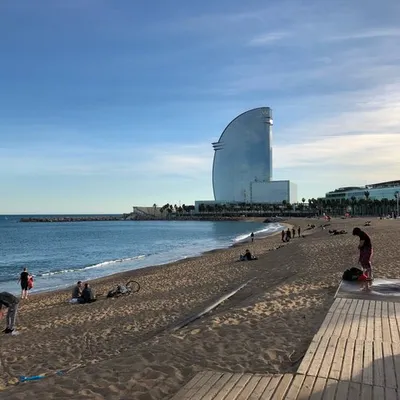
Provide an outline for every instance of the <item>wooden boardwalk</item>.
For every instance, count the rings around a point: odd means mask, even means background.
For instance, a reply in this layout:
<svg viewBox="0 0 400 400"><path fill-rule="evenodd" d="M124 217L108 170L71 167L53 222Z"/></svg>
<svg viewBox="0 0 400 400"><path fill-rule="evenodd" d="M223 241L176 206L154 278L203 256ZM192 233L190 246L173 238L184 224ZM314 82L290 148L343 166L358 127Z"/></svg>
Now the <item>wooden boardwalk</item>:
<svg viewBox="0 0 400 400"><path fill-rule="evenodd" d="M394 302L338 298L334 302L320 328L314 337L296 373L279 375L236 374L207 371L200 372L171 399L175 400L259 400L263 399L286 400L327 399L348 400L400 400L400 303Z"/></svg>

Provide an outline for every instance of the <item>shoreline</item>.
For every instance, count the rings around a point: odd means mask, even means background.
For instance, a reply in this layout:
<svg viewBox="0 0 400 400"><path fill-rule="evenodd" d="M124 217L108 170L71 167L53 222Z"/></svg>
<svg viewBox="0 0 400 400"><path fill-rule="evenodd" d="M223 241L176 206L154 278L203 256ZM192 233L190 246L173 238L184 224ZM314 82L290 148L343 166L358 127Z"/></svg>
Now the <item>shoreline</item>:
<svg viewBox="0 0 400 400"><path fill-rule="evenodd" d="M118 283L126 283L128 278L140 275L144 271L153 269L157 270L160 268L168 268L168 266L182 262L189 261L194 261L204 256L215 254L234 248L247 247L244 245L248 245L252 244L251 240L247 240L229 244L228 246L223 247L219 247L204 251L198 254L171 261L166 261L166 262L138 268L125 271L116 272L97 278L84 281L90 282L91 286L97 283L101 284L105 281L111 280L113 281L119 277L125 277L126 281ZM33 298L37 296L57 292L70 293L74 286L74 283L69 286L64 288L51 288L39 290L29 294L29 298ZM260 238L255 238L254 242L255 242L271 238L281 233L281 229ZM294 225L284 222L275 222L283 227L291 229ZM248 222L261 222L253 220L248 220Z"/></svg>

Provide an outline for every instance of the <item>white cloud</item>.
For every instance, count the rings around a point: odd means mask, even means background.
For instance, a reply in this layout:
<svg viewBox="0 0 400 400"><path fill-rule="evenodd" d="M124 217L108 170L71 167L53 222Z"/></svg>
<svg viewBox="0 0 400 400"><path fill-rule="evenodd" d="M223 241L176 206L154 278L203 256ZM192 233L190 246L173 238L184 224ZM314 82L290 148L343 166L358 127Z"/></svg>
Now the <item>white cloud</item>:
<svg viewBox="0 0 400 400"><path fill-rule="evenodd" d="M262 46L269 45L289 36L289 32L271 32L259 35L258 35L254 37L249 41L249 45L252 46Z"/></svg>
<svg viewBox="0 0 400 400"><path fill-rule="evenodd" d="M334 41L354 40L363 39L385 38L386 37L396 37L400 36L400 28L381 28L379 29L375 29L359 31L354 31L347 34L340 35L328 37L327 40Z"/></svg>

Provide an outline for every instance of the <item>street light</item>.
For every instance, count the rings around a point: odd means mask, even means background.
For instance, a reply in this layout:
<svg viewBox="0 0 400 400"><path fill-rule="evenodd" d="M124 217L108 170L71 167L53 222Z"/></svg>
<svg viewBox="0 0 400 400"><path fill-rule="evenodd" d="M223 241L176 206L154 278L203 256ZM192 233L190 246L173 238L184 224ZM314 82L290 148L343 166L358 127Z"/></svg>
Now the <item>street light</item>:
<svg viewBox="0 0 400 400"><path fill-rule="evenodd" d="M400 198L399 193L399 191L396 191L395 194L396 201L397 205L397 209L396 218L399 218L399 196Z"/></svg>

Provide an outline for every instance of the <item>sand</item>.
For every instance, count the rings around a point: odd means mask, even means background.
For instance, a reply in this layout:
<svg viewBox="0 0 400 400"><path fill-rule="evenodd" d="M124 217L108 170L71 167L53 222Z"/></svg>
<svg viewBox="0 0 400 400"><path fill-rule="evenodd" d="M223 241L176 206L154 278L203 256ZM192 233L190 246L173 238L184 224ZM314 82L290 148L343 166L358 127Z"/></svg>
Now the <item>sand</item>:
<svg viewBox="0 0 400 400"><path fill-rule="evenodd" d="M71 305L67 303L70 292L55 292L33 296L20 306L18 325L20 336L4 336L0 344L0 399L137 399L168 399L195 374L204 369L235 372L270 373L295 371L310 342L333 301L333 297L344 269L357 265L357 239L350 234L353 226L363 226L364 219L332 219L331 226L321 230L322 220L288 220L287 223L304 227L313 222L318 228L308 231L304 238L296 238L287 244L281 243L280 234L236 247L207 253L200 257L105 278L92 283L97 293L105 294L112 286L131 278L141 283L141 292L112 300L101 295L96 303L85 305ZM400 221L374 219L371 226L364 229L371 234L375 249L374 263L375 277L400 277L400 265L397 261L398 236L400 229ZM246 287L210 313L177 331L170 331L174 324L205 308L219 297L255 277ZM48 377L39 381L17 384L19 375L35 375L48 372ZM260 258L250 262L237 262L238 254L248 248ZM327 229L345 229L350 233L346 235L330 236ZM60 376L53 375L57 370L76 368Z"/></svg>

